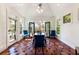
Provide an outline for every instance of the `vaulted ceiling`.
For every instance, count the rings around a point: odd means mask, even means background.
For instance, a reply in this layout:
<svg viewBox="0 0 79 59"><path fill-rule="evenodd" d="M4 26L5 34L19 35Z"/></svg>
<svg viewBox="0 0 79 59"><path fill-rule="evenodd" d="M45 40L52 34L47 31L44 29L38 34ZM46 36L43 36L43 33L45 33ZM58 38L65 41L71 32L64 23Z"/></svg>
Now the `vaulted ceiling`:
<svg viewBox="0 0 79 59"><path fill-rule="evenodd" d="M39 3L16 3L12 4L9 4L9 5L14 7L21 15L27 18L39 18L39 17L43 18L47 18L55 16L57 13L57 15L60 14L60 10L62 13L63 10L67 8L72 6L74 4L70 4L66 3L67 4L63 3L60 4L56 3L43 3L42 5L43 11L44 9L43 13L41 13L39 14L36 10L38 6Z"/></svg>
<svg viewBox="0 0 79 59"><path fill-rule="evenodd" d="M31 3L21 4L17 3L19 4L9 4L12 6L16 7L16 8L21 15L27 18L28 18L32 17L30 18L38 17L50 17L54 16L51 8L50 9L50 5L46 3L47 4L42 4L43 13L41 13L39 14L36 10L38 6L38 3Z"/></svg>

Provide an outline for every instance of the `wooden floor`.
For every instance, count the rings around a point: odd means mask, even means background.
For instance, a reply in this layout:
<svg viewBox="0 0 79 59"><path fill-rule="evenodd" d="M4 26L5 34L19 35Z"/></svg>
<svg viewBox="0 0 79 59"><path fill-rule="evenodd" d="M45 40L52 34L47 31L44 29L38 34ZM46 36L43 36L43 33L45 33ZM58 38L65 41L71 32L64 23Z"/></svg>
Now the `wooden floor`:
<svg viewBox="0 0 79 59"><path fill-rule="evenodd" d="M56 39L47 39L49 38L46 39L47 43L46 47L43 48L44 50L43 52L41 47L40 49L39 47L36 51L36 55L75 55L75 50L63 43ZM32 45L33 45L32 42L32 38L30 39L23 39L20 41L16 43L6 50L5 51L0 54L2 55L35 55L35 50Z"/></svg>

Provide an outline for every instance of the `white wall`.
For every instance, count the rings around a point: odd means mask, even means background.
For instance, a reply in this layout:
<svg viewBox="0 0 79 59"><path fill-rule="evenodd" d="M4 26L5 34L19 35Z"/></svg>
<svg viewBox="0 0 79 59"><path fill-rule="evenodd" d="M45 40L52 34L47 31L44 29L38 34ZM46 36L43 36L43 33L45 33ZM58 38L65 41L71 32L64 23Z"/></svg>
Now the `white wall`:
<svg viewBox="0 0 79 59"><path fill-rule="evenodd" d="M21 18L18 12L13 8L11 8L13 7L9 5L9 6L6 4L0 4L0 53L2 51L12 44L20 39L21 39L20 34L20 28L19 25L20 27L19 23L20 25L19 19ZM8 19L9 21L8 17L11 17L14 16L12 17L17 16L17 26L16 30L17 28L16 36L17 34L17 39L11 42L10 43L10 38L8 36L8 31L9 23Z"/></svg>
<svg viewBox="0 0 79 59"><path fill-rule="evenodd" d="M79 17L78 13L79 9L78 11L79 5L79 4L60 4L60 6L58 6L54 5L56 6L54 11L58 13L55 13L55 15L59 20L60 18L60 23L61 27L60 28L60 32L61 32L58 38L60 38L58 39L62 41L71 47L75 49L76 46L79 46L79 22L78 17ZM67 23L63 24L63 16L69 13L70 13L72 14L71 20L72 18L72 22L71 23Z"/></svg>
<svg viewBox="0 0 79 59"><path fill-rule="evenodd" d="M24 31L24 29L27 30L28 30L29 26L28 28L29 25L29 22L35 22L35 25L38 24L36 25L41 24L46 22L50 22L51 27L50 30L55 30L55 17L53 16L51 17L41 17L29 18L26 17L24 21L22 23L24 24L25 22L25 25L23 29ZM44 25L45 27L45 24Z"/></svg>
<svg viewBox="0 0 79 59"><path fill-rule="evenodd" d="M3 4L0 4L0 52L6 48L6 19L5 21L6 17L6 9Z"/></svg>
<svg viewBox="0 0 79 59"><path fill-rule="evenodd" d="M61 27L61 31L60 40L61 40L73 48L76 48L74 47L79 46L79 31L78 33L79 29L79 26L78 28L79 24L69 24L71 25L67 24L69 25L62 25Z"/></svg>

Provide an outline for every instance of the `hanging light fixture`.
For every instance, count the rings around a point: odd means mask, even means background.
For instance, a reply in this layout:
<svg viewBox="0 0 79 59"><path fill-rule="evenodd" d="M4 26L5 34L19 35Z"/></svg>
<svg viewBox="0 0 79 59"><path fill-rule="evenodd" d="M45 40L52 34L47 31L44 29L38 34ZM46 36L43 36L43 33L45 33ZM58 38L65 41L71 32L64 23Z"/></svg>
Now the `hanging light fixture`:
<svg viewBox="0 0 79 59"><path fill-rule="evenodd" d="M41 2L39 5L38 3L38 6L36 10L38 13L42 13L43 11Z"/></svg>

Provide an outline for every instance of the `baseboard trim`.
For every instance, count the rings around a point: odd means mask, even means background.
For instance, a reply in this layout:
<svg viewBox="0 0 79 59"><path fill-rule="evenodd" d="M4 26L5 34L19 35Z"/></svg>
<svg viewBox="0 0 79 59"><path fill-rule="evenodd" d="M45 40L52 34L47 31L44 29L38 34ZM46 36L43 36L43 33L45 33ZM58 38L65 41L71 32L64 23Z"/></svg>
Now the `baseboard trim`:
<svg viewBox="0 0 79 59"><path fill-rule="evenodd" d="M8 46L9 47L5 49L0 52L0 56L3 52L7 51L7 49L8 49L12 46L17 43L20 43L18 42L24 39L21 39L21 40L14 42L12 45Z"/></svg>

